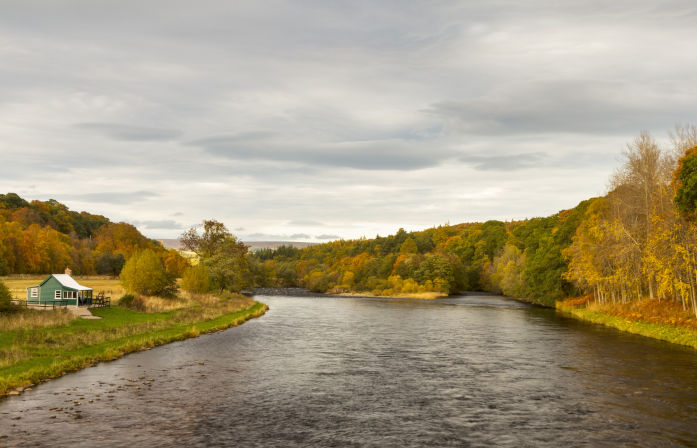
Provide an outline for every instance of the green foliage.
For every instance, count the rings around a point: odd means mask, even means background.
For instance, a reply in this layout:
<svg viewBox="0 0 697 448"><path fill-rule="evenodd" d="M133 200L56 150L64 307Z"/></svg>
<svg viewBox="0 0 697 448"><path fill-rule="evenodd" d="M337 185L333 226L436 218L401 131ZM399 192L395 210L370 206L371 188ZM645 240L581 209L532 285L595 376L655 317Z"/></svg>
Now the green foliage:
<svg viewBox="0 0 697 448"><path fill-rule="evenodd" d="M124 289L130 293L168 297L174 296L177 290L176 279L165 272L164 266L161 260L153 250L149 249L137 252L126 262L121 272L120 278Z"/></svg>
<svg viewBox="0 0 697 448"><path fill-rule="evenodd" d="M585 201L573 209L564 211L547 218L536 218L525 221L504 223L499 221L436 227L419 232L410 232L400 229L395 235L350 241L337 241L289 251L285 249L258 251L248 256L255 286L303 286L314 291L327 292L357 291L373 294L396 294L430 292L454 293L467 290L490 290L552 306L555 300L573 291L574 287L561 276L569 266L561 251L570 245L577 228L584 218L585 211L591 201Z"/></svg>
<svg viewBox="0 0 697 448"><path fill-rule="evenodd" d="M452 266L447 258L439 254L433 254L435 255L428 256L415 272L413 278L420 283L424 283L428 281L441 284L447 285L446 293L451 291L450 285L453 285L455 280Z"/></svg>
<svg viewBox="0 0 697 448"><path fill-rule="evenodd" d="M204 258L210 257L217 253L220 249L232 236L223 223L213 220L204 220L202 225L203 231L200 236L196 228L191 228L181 235L180 239L185 249L192 251Z"/></svg>
<svg viewBox="0 0 697 448"><path fill-rule="evenodd" d="M114 254L110 252L102 254L98 256L95 265L97 273L101 275L107 275L118 276L125 263L125 260L123 254Z"/></svg>
<svg viewBox="0 0 697 448"><path fill-rule="evenodd" d="M12 309L12 302L11 304L12 297L10 292L6 285L0 280L0 312L4 312L8 311Z"/></svg>
<svg viewBox="0 0 697 448"><path fill-rule="evenodd" d="M211 289L211 280L208 272L208 268L204 264L200 264L189 268L184 272L181 285L182 289L194 293L208 293Z"/></svg>
<svg viewBox="0 0 697 448"><path fill-rule="evenodd" d="M418 248L416 242L411 238L409 237L401 244L400 249L400 253L405 254L414 254L418 253Z"/></svg>
<svg viewBox="0 0 697 448"><path fill-rule="evenodd" d="M211 288L221 292L225 290L232 291L239 291L249 285L251 276L256 272L250 270L247 258L248 247L231 234L223 224L214 220L203 220L203 231L200 235L196 228L192 228L185 232L181 237L182 242L187 249L195 252L201 256L200 264L206 267L209 278ZM253 266L258 269L258 263Z"/></svg>
<svg viewBox="0 0 697 448"><path fill-rule="evenodd" d="M697 148L692 148L680 161L679 167L676 173L676 178L677 188L674 200L677 209L683 214L692 218L696 217L697 209Z"/></svg>
<svg viewBox="0 0 697 448"><path fill-rule="evenodd" d="M8 193L6 194L0 194L0 206L9 210L15 210L30 205L27 201L23 199L15 193Z"/></svg>

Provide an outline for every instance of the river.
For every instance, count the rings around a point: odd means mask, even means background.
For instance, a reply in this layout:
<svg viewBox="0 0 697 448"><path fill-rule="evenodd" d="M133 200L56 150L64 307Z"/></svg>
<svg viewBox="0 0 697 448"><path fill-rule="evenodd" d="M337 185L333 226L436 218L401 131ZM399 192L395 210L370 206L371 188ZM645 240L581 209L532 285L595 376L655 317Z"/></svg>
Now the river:
<svg viewBox="0 0 697 448"><path fill-rule="evenodd" d="M537 308L499 296L469 295L431 301L388 299L257 296L271 308L266 315L235 328L133 354L44 383L23 394L0 401L0 446L130 447L167 446L469 446L538 447L697 446L697 351L561 317L553 310Z"/></svg>

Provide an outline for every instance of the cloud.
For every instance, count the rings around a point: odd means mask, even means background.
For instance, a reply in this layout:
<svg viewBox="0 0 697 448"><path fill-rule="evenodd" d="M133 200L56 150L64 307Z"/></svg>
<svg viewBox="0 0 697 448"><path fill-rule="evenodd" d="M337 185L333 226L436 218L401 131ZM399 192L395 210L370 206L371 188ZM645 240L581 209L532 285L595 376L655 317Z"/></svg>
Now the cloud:
<svg viewBox="0 0 697 448"><path fill-rule="evenodd" d="M338 235L330 234L322 234L320 235L316 235L315 238L321 240L334 240L342 238Z"/></svg>
<svg viewBox="0 0 697 448"><path fill-rule="evenodd" d="M533 168L539 168L542 164L546 157L545 153L540 152L536 153L530 153L494 156L488 156L464 155L458 159L467 164L473 165L474 169L484 171L515 171Z"/></svg>
<svg viewBox="0 0 697 448"><path fill-rule="evenodd" d="M131 221L132 224L137 227L143 227L149 229L176 230L179 229L183 229L186 227L184 225L175 221L171 220L144 220L140 221L136 220L137 221Z"/></svg>
<svg viewBox="0 0 697 448"><path fill-rule="evenodd" d="M193 141L189 145L201 147L211 154L235 160L256 160L292 163L302 165L313 165L371 170L386 170L407 171L436 166L456 154L449 149L436 147L426 151L418 145L402 139L371 141L333 142L305 142L288 143L272 139L268 139L255 134L251 136L237 134L214 136Z"/></svg>
<svg viewBox="0 0 697 448"><path fill-rule="evenodd" d="M134 141L172 141L180 136L181 132L174 130L128 125L113 123L77 123L74 127L87 131L95 132L107 137L115 140Z"/></svg>
<svg viewBox="0 0 697 448"><path fill-rule="evenodd" d="M289 221L286 225L291 226L306 226L319 227L324 226L324 224L318 221L310 220L306 220L301 219L297 220L293 220Z"/></svg>
<svg viewBox="0 0 697 448"><path fill-rule="evenodd" d="M93 7L78 1L11 0L4 2L0 19L0 191L16 191L29 199L67 199L67 205L121 220L168 220L192 224L209 217L266 238L312 237L322 232L343 238L393 233L400 227L417 230L437 223L542 216L602 193L624 144L644 128L662 139L675 122L697 122L697 59L689 57L697 43L697 10L686 0L664 3L636 0L631 9L619 2L481 1L424 3L411 1L308 2L274 1L272 14L263 2L203 0L200 6L184 1L119 2L106 0ZM176 238L181 229L154 229L150 236Z"/></svg>
<svg viewBox="0 0 697 448"><path fill-rule="evenodd" d="M697 92L684 92L691 100L677 94L671 86L659 84L646 87L631 81L601 81L580 79L563 81L553 80L522 82L513 82L507 85L487 91L485 95L477 96L464 100L451 100L434 103L424 111L445 120L450 131L466 134L497 135L573 133L625 134L629 132L637 132L637 128L647 124L662 126L668 128L685 116L691 116L690 106L697 100Z"/></svg>
<svg viewBox="0 0 697 448"><path fill-rule="evenodd" d="M86 202L117 204L125 205L144 201L158 197L158 193L152 191L138 190L140 191L126 192L103 192L79 194L67 194L59 196L62 199L74 200Z"/></svg>

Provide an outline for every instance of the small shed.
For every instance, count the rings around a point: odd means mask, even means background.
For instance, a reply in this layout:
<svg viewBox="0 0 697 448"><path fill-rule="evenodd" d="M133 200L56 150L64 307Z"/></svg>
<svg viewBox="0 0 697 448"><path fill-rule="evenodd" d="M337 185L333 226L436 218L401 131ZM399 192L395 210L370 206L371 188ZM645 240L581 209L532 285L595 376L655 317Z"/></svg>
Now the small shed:
<svg viewBox="0 0 697 448"><path fill-rule="evenodd" d="M27 287L27 305L68 305L77 306L88 305L92 303L92 296L93 292L92 288L81 285L71 277L69 268L65 274L51 274L42 282L39 285Z"/></svg>

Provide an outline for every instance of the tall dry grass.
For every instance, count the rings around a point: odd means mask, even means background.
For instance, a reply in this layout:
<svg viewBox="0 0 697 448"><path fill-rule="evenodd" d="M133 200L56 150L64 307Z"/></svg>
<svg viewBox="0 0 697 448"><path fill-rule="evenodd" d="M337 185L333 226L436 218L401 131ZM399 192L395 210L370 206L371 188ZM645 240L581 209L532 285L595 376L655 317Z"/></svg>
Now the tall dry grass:
<svg viewBox="0 0 697 448"><path fill-rule="evenodd" d="M147 313L157 313L168 312L176 310L186 310L188 317L192 318L197 315L200 318L207 319L215 317L219 315L236 311L250 306L255 302L250 298L236 294L225 293L218 296L211 294L199 294L182 291L178 297L172 298L166 298L155 296L136 296L128 307L135 310Z"/></svg>
<svg viewBox="0 0 697 448"><path fill-rule="evenodd" d="M17 311L8 313L0 313L0 331L10 331L24 329L32 329L48 327L53 327L66 325L77 318L74 314L65 309L38 310L21 308Z"/></svg>

